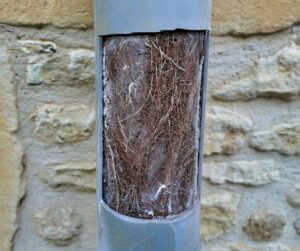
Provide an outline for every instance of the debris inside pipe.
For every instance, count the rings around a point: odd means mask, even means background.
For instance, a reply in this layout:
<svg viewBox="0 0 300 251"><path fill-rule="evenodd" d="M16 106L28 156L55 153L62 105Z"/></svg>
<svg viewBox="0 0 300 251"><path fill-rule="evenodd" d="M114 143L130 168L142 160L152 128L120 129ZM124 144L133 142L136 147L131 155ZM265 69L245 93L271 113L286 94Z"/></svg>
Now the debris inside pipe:
<svg viewBox="0 0 300 251"><path fill-rule="evenodd" d="M104 108L104 156L103 179L103 199L111 208L124 215L145 219L156 219L165 218L176 215L191 209L199 197L198 171L199 165L199 146L201 123L201 110L200 103L205 52L205 32L175 31L150 34L105 37L103 48L104 60L103 78Z"/></svg>

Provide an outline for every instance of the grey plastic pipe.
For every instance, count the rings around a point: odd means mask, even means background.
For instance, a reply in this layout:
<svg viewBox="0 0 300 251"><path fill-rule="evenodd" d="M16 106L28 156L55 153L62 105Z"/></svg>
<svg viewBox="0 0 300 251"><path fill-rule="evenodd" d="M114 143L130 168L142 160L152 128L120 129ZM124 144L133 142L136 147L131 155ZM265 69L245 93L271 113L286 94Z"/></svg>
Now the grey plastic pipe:
<svg viewBox="0 0 300 251"><path fill-rule="evenodd" d="M95 0L95 19L97 86L97 109L98 115L97 124L98 146L98 161L97 165L98 185L97 193L98 207L98 240L97 251L200 251L201 248L199 234L200 228L200 201L197 202L192 210L176 216L160 220L146 220L129 217L114 211L103 201L102 188L103 152L103 93L102 72L103 68L102 59L102 37L109 35L122 35L138 33L149 33L167 31L171 31L180 29L193 31L206 30L209 34L211 18L211 0ZM201 120L201 133L200 152L203 153L203 135L205 112L205 104L207 79L208 49L209 38L207 39L204 72L202 83L202 90L201 105L202 109ZM200 153L199 170L199 181L201 177L201 169L203 156Z"/></svg>

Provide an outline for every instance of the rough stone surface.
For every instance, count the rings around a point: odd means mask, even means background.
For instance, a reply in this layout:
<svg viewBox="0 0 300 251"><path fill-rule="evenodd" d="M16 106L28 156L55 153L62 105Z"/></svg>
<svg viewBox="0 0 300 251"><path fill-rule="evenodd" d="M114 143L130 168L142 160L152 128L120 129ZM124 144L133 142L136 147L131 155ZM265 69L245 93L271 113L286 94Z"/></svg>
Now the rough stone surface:
<svg viewBox="0 0 300 251"><path fill-rule="evenodd" d="M95 85L90 83L88 79L79 81L72 74L86 75L84 64L79 63L83 67L76 73L69 70L72 52L93 51L93 29L61 29L53 26L35 27L11 26L0 24L0 62L4 58L4 54L9 54L8 69L1 64L1 81L8 82L13 78L12 85L3 85L0 90L0 121L1 126L0 135L0 195L1 224L0 231L0 250L11 251L9 247L15 228L18 227L12 242L14 251L53 251L96 250L96 193L83 191L72 184L60 185L55 189L39 180L42 173L54 174L54 168L65 165L63 172L55 172L55 176L65 181L66 176L77 181L78 177L87 177L85 171L69 171L70 165L95 162L96 133L83 140L62 144L56 144L52 138L38 138L33 134L36 124L32 117L37 114L38 109L48 104L54 104L65 108L76 106L94 107L95 99ZM298 78L297 67L287 67L296 63L281 63L287 60L296 60L300 41L300 26L296 25L290 29L267 35L241 37L233 36L212 36L211 40L208 93L207 102L208 107L220 107L227 112L219 111L216 116L208 109L208 115L218 122L206 129L208 133L212 132L211 139L220 139L219 146L223 145L229 138L222 140L222 135L238 135L243 142L231 156L225 153L221 147L220 153L206 156L205 161L209 165L213 163L231 163L243 161L247 162L273 160L281 173L279 181L255 187L224 180L222 184L216 185L206 179L202 181L202 194L216 194L237 193L242 195L235 217L235 223L222 223L230 217L232 211L226 212L216 220L212 217L204 221L221 227L205 228L218 233L219 237L212 237L211 241L202 241L202 251L231 251L230 246L240 242L234 251L256 251L260 249L270 251L299 251L299 236L295 231L293 224L299 217L299 208L291 207L285 197L295 192L294 187L300 180L300 157L295 155L284 155L268 151L256 151L247 144L252 133L271 131L274 126L284 123L289 124L297 122L300 115L300 96L293 93L290 84L284 87L289 90L286 94L270 98L256 98L246 102L242 99L226 101L212 97L214 93L229 84L251 78L246 73L253 72L255 76L261 71L269 76L274 74L274 78L286 76L285 84ZM58 247L38 235L32 219L33 213L47 206L50 202L76 206L76 212L82 216L82 232L68 246ZM267 242L256 242L241 230L251 213L267 209L278 210L286 214L286 226L279 240ZM27 197L21 201L16 214L17 192L21 186L19 176L19 165L21 161L19 148L9 142L17 137L21 142L26 155L24 159ZM37 85L29 84L27 80L29 65L37 65L44 57L45 61L37 72ZM239 126L228 127L228 121L239 121ZM253 126L240 126L244 120L253 122ZM220 202L226 209L234 204ZM283 58L277 57L284 49L286 53ZM242 5L251 7L251 1L246 3L240 1ZM219 6L224 9L228 7L224 1ZM256 64L270 59L268 64ZM14 95L14 87L17 91L18 99ZM223 228L228 229L227 233L223 235ZM255 182L265 176L257 176ZM237 147L236 141L229 146ZM249 182L249 177L245 174L244 178ZM271 1L267 8L273 8ZM227 111L235 115L229 117ZM293 134L287 132L285 138Z"/></svg>
<svg viewBox="0 0 300 251"><path fill-rule="evenodd" d="M53 84L57 85L61 84L66 85L95 84L95 55L94 51L87 49L68 49L61 47L58 48L56 44L50 41L21 40L20 43L22 52L28 57L27 74L27 83L31 85L48 84Z"/></svg>
<svg viewBox="0 0 300 251"><path fill-rule="evenodd" d="M21 51L27 55L34 55L32 56L39 54L49 54L51 55L57 52L57 46L55 43L48 41L29 40L22 40L18 42L21 44Z"/></svg>
<svg viewBox="0 0 300 251"><path fill-rule="evenodd" d="M250 0L246 2L235 0L215 0L213 3L213 25L212 29L214 34L221 35L227 34L244 35L259 33L268 33L284 29L300 21L299 0L273 0L269 1L265 0L261 1L254 0ZM59 27L91 27L93 23L93 0L88 0L83 1L75 0L64 1L54 0L41 1L31 0L27 0L19 2L16 1L2 0L0 4L0 22L18 25L39 25L52 24Z"/></svg>
<svg viewBox="0 0 300 251"><path fill-rule="evenodd" d="M286 221L284 216L280 214L271 212L260 212L253 214L248 220L247 225L243 227L244 232L248 234L249 237L256 241L270 241L279 239L281 236L284 228L286 224Z"/></svg>
<svg viewBox="0 0 300 251"><path fill-rule="evenodd" d="M51 24L55 25L59 27L81 27L83 28L92 26L93 20L93 0L86 0L82 1L78 0L67 0L69 1L53 0L42 1L30 0L18 1L2 0L0 3L0 23L7 23L17 25L42 25Z"/></svg>
<svg viewBox="0 0 300 251"><path fill-rule="evenodd" d="M269 33L281 30L294 24L300 21L300 10L299 8L300 0L263 0L259 1L255 0L242 1L238 0L213 0L213 30L214 34L222 35L226 34L245 35L260 33Z"/></svg>
<svg viewBox="0 0 300 251"><path fill-rule="evenodd" d="M1 68L0 75L0 88L1 116L2 128L7 132L13 133L13 132L17 131L18 127L18 113L16 99L16 88L13 83L13 75L12 66L9 62L9 51L4 47L0 46L0 64Z"/></svg>
<svg viewBox="0 0 300 251"><path fill-rule="evenodd" d="M59 246L64 246L69 244L73 241L75 236L79 235L81 230L81 221L80 217L76 214L75 209L72 207L60 204L55 205L44 209L40 212L36 214L34 218L37 230L39 235L45 239Z"/></svg>
<svg viewBox="0 0 300 251"><path fill-rule="evenodd" d="M16 131L18 127L16 100L16 91L13 84L13 76L12 67L9 62L9 51L0 42L0 123L0 201L0 251L9 251L11 250L13 238L18 227L17 220L17 216L19 208L19 203L24 194L24 185L22 177L22 165L23 151L20 143L16 137L16 136L11 133Z"/></svg>
<svg viewBox="0 0 300 251"><path fill-rule="evenodd" d="M231 245L229 249L231 251L295 251L288 247L286 245L280 244L273 244L265 245L257 247L250 247L242 243L239 243L235 245Z"/></svg>
<svg viewBox="0 0 300 251"><path fill-rule="evenodd" d="M223 86L215 90L214 95L215 98L226 101L241 100L248 100L260 97L273 98L277 98L287 100L295 99L300 93L300 47L293 43L293 44L285 47L273 56L259 59L255 66L256 67L251 67L237 77L236 76L231 79L226 80Z"/></svg>
<svg viewBox="0 0 300 251"><path fill-rule="evenodd" d="M287 122L275 125L270 130L262 131L257 132L253 133L250 139L250 143L251 147L263 151L277 151L283 154L290 155L300 154L300 121L296 121L292 122Z"/></svg>
<svg viewBox="0 0 300 251"><path fill-rule="evenodd" d="M288 202L292 207L296 207L296 208L300 207L300 184L298 184L294 186L289 192L286 197Z"/></svg>
<svg viewBox="0 0 300 251"><path fill-rule="evenodd" d="M249 251L295 251L293 250L289 247L286 246L282 244L273 244L269 245L260 247L254 248L249 249Z"/></svg>
<svg viewBox="0 0 300 251"><path fill-rule="evenodd" d="M70 57L70 62L68 66L69 71L73 80L73 81L77 81L85 83L93 83L94 85L95 79L95 52L91 50L83 49L77 49L79 50L74 50L70 51L69 55Z"/></svg>
<svg viewBox="0 0 300 251"><path fill-rule="evenodd" d="M95 84L95 60L94 51L89 50L85 49L80 49L76 50L72 50L67 54L62 54L62 55L48 60L41 64L39 78L38 82L42 84L62 84L66 85L85 84ZM39 62L36 64L39 65ZM30 76L30 73L27 74Z"/></svg>
<svg viewBox="0 0 300 251"><path fill-rule="evenodd" d="M95 112L92 108L82 105L60 105L48 104L39 108L35 117L35 123L36 127L35 132L39 137L46 141L54 142L62 144L64 143L81 141L88 138L92 133L94 129L95 117Z"/></svg>
<svg viewBox="0 0 300 251"><path fill-rule="evenodd" d="M204 153L205 155L220 154L218 153L229 154L233 154L239 151L240 148L244 145L245 139L245 133L250 130L252 126L252 122L249 118L220 107L213 107L208 109L208 113L206 117L206 123L204 145L205 146Z"/></svg>
<svg viewBox="0 0 300 251"><path fill-rule="evenodd" d="M27 74L27 83L30 84L34 85L43 83L43 80L41 78L41 69L44 64L51 58L54 56L57 51L57 46L56 44L49 41L45 41L23 40L19 41L19 42L21 46L21 51L28 57Z"/></svg>
<svg viewBox="0 0 300 251"><path fill-rule="evenodd" d="M96 146L95 121L95 84L81 84L83 80L80 76L86 76L89 66L82 63L86 60L87 52L93 52L93 30L61 29L51 26L41 28L27 27L14 27L0 24L0 44L8 45L13 72L15 86L18 92L17 106L19 111L19 128L16 133L22 142L25 152L24 163L26 167L26 196L22 203L18 212L18 224L19 228L13 240L13 251L47 251L96 250L96 236L97 228L96 215L97 211L95 187L96 178L95 171ZM46 207L51 207L57 204L57 212L61 205L75 207L77 215L81 216L81 230L79 236L75 236L69 242L68 238L73 234L64 225L52 228L56 236L52 234L51 226L43 228L49 236L41 237L36 230L39 225L33 218L33 212L39 212ZM45 59L37 72L34 84L29 84L28 77L28 65L37 65ZM74 67L70 71L71 57L70 52L82 52L83 57L78 56L72 59ZM52 68L48 65L54 60L58 61ZM42 182L41 177L47 178L48 184ZM60 78L53 73L60 72ZM57 247L57 245L69 244L67 246ZM52 70L45 71L46 66ZM74 229L74 235L78 232ZM40 82L41 78L44 82Z"/></svg>
<svg viewBox="0 0 300 251"><path fill-rule="evenodd" d="M202 199L202 218L201 235L204 241L210 241L215 239L219 237L232 231L236 223L236 219L238 207L241 198L239 194L228 192L218 192L220 193L205 194Z"/></svg>
<svg viewBox="0 0 300 251"><path fill-rule="evenodd" d="M227 181L231 183L242 184L252 186L256 186L265 185L279 180L280 174L279 170L275 166L274 160L263 160L261 161L239 161L216 163L205 164L203 170L203 177L207 178L211 183L216 184L223 184Z"/></svg>
<svg viewBox="0 0 300 251"><path fill-rule="evenodd" d="M69 163L52 166L48 167L47 171L42 171L39 175L42 180L43 181L53 188L62 188L60 187L66 188L70 187L80 191L95 192L97 184L96 177L96 163L88 163L85 162L81 163Z"/></svg>
<svg viewBox="0 0 300 251"><path fill-rule="evenodd" d="M294 227L297 234L300 235L300 218L298 219L294 222Z"/></svg>

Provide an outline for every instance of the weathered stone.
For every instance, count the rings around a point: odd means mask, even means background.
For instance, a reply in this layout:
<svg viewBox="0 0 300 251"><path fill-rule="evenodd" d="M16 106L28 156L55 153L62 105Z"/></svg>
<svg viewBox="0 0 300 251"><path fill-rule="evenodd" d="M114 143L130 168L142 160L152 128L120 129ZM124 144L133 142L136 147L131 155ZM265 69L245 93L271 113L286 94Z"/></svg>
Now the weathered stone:
<svg viewBox="0 0 300 251"><path fill-rule="evenodd" d="M282 244L273 244L256 247L250 247L244 244L235 244L237 245L232 245L229 250L232 251L292 251L291 248L288 247Z"/></svg>
<svg viewBox="0 0 300 251"><path fill-rule="evenodd" d="M57 57L51 59L42 64L40 72L40 83L49 84L64 84L68 85L83 84L95 83L95 55L94 51L85 49L80 49L76 50L72 50L67 54Z"/></svg>
<svg viewBox="0 0 300 251"><path fill-rule="evenodd" d="M41 70L44 64L50 60L57 51L57 45L49 41L24 40L18 41L21 45L21 49L24 54L28 57L28 64L26 68L27 70L27 83L33 85L37 85L43 83L43 81L41 78Z"/></svg>
<svg viewBox="0 0 300 251"><path fill-rule="evenodd" d="M95 119L95 111L91 108L84 105L60 105L48 104L38 108L37 113L35 117L35 125L36 127L35 132L39 137L45 141L60 143L76 142L87 139L92 133L94 129Z"/></svg>
<svg viewBox="0 0 300 251"><path fill-rule="evenodd" d="M57 49L57 45L55 43L48 41L30 40L23 40L19 41L22 47L21 48L22 52L28 55L45 54L52 54L56 53Z"/></svg>
<svg viewBox="0 0 300 251"><path fill-rule="evenodd" d="M294 222L294 227L298 235L300 235L300 218L298 219Z"/></svg>
<svg viewBox="0 0 300 251"><path fill-rule="evenodd" d="M288 202L292 207L296 207L296 208L300 207L300 184L297 184L287 195L286 197Z"/></svg>
<svg viewBox="0 0 300 251"><path fill-rule="evenodd" d="M250 0L246 2L235 0L228 0L224 1L216 0L213 3L213 33L218 35L231 34L239 34L246 35L258 33L266 33L278 31L290 26L300 21L299 4L299 0L273 0L269 1L265 0L260 1ZM0 4L0 22L17 25L35 25L52 24L59 27L90 27L93 23L93 0L87 0L83 1L75 0L70 0L66 2L57 0L49 0L46 2L41 2L34 0L26 0L19 2L6 0L2 0Z"/></svg>
<svg viewBox="0 0 300 251"><path fill-rule="evenodd" d="M261 1L253 0L244 1L234 0L213 0L213 26L212 30L215 35L236 34L246 35L258 33L269 33L281 30L291 26L300 21L300 10L299 6L300 2L299 0L259 0Z"/></svg>
<svg viewBox="0 0 300 251"><path fill-rule="evenodd" d="M231 251L249 251L247 245L246 247L245 243L239 242L234 244L229 245L228 249L226 250Z"/></svg>
<svg viewBox="0 0 300 251"><path fill-rule="evenodd" d="M254 148L263 151L277 151L283 154L290 155L300 154L300 121L291 121L293 122L288 122L275 125L270 130L262 131L257 132L253 133L250 139L250 145Z"/></svg>
<svg viewBox="0 0 300 251"><path fill-rule="evenodd" d="M290 201L292 202L293 201L295 205L296 206L300 206L300 183L299 183L295 185L294 184L293 192L294 190L297 194L297 198L295 197L292 198L292 196Z"/></svg>
<svg viewBox="0 0 300 251"><path fill-rule="evenodd" d="M270 241L279 239L281 236L284 228L286 224L286 221L284 216L280 214L272 212L260 212L253 214L248 220L247 225L243 227L244 232L248 234L253 240L258 241Z"/></svg>
<svg viewBox="0 0 300 251"><path fill-rule="evenodd" d="M252 128L252 121L248 117L244 116L234 113L229 110L218 107L215 107L208 109L208 114L207 114L204 144L205 147L204 152L205 155L211 155L215 153L232 154L238 152L240 148L244 145L245 139L245 133Z"/></svg>
<svg viewBox="0 0 300 251"><path fill-rule="evenodd" d="M289 204L293 207L298 208L300 207L300 201L299 192L296 192L292 193L287 196L287 200Z"/></svg>
<svg viewBox="0 0 300 251"><path fill-rule="evenodd" d="M60 56L49 58L46 60L42 61L42 57L40 62L38 62L34 65L35 67L32 72L27 72L28 76L33 75L33 76L37 76L37 80L35 84L41 84L70 85L74 85L75 83L71 80L67 65L68 65L68 61L65 55L60 55ZM33 84L32 82L28 82L28 84Z"/></svg>
<svg viewBox="0 0 300 251"><path fill-rule="evenodd" d="M68 66L69 71L73 80L76 80L80 82L87 83L94 83L95 81L95 52L91 50L83 49L77 49L79 50L74 50L69 53L70 57L70 62Z"/></svg>
<svg viewBox="0 0 300 251"><path fill-rule="evenodd" d="M250 247L250 246L243 243L239 242L232 245L228 245L230 246L228 248L220 247L209 249L209 251L295 251L297 250L293 250L285 245L281 244L273 244L265 245L257 247Z"/></svg>
<svg viewBox="0 0 300 251"><path fill-rule="evenodd" d="M52 24L61 27L91 27L93 23L93 0L87 0L83 1L79 0L70 0L66 1L56 0L39 1L33 0L16 1L6 0L2 0L0 3L0 22L5 23L17 25L41 25Z"/></svg>
<svg viewBox="0 0 300 251"><path fill-rule="evenodd" d="M13 84L13 74L9 60L9 51L0 43L0 124L0 204L0 251L11 251L12 241L18 226L17 223L17 216L20 199L24 196L24 182L22 178L22 168L23 151L20 143L16 137L11 133L16 131L18 127L18 120L16 104L16 93Z"/></svg>
<svg viewBox="0 0 300 251"><path fill-rule="evenodd" d="M209 241L215 239L219 237L232 231L236 223L236 216L240 199L240 195L235 193L227 192L218 192L220 193L204 194L202 200L202 216L201 235L204 241Z"/></svg>
<svg viewBox="0 0 300 251"><path fill-rule="evenodd" d="M95 54L93 50L83 49L69 50L61 48L60 52L58 54L56 44L48 41L39 41L26 40L20 41L23 53L28 56L27 75L27 83L31 85L48 84L62 84L66 85L87 84L95 84Z"/></svg>
<svg viewBox="0 0 300 251"><path fill-rule="evenodd" d="M66 188L70 187L80 191L89 191L93 192L96 191L97 182L96 177L96 163L88 163L84 162L82 163L69 163L57 165L52 166L48 167L47 171L42 171L39 175L42 180L50 186L54 188L62 188L60 187Z"/></svg>
<svg viewBox="0 0 300 251"><path fill-rule="evenodd" d="M1 121L3 124L3 131L5 127L6 132L13 132L17 131L18 127L18 114L16 100L16 88L13 82L13 74L12 67L9 62L9 51L4 48L0 48L0 64L1 68L0 73L0 95L1 101L0 99L1 105Z"/></svg>
<svg viewBox="0 0 300 251"><path fill-rule="evenodd" d="M249 249L249 251L292 251L291 248L288 247L282 244L273 244L269 245L261 247L253 248Z"/></svg>
<svg viewBox="0 0 300 251"><path fill-rule="evenodd" d="M43 64L39 62L39 63L28 64L27 67L27 83L31 85L38 85L42 83L40 76L41 68L43 65Z"/></svg>
<svg viewBox="0 0 300 251"><path fill-rule="evenodd" d="M70 244L74 239L74 237L80 234L81 226L81 221L80 217L76 214L75 209L72 207L61 204L57 204L55 205L44 209L35 215L34 219L37 230L39 235L50 242L56 245L60 246L64 246Z"/></svg>
<svg viewBox="0 0 300 251"><path fill-rule="evenodd" d="M204 250L211 251L232 251L228 249L229 248L219 247L212 247Z"/></svg>
<svg viewBox="0 0 300 251"><path fill-rule="evenodd" d="M248 185L253 186L258 186L268 184L278 180L280 175L278 168L276 168L273 160L263 160L259 161L237 161L221 163L215 163L205 164L203 170L203 177L207 178L211 183L216 184L223 184L227 181L232 183Z"/></svg>
<svg viewBox="0 0 300 251"><path fill-rule="evenodd" d="M263 58L258 61L254 67L236 77L226 80L224 84L219 88L214 91L213 96L218 99L226 101L239 100L248 100L260 97L273 98L277 98L287 100L293 99L300 95L300 47L294 44L293 44L284 48L274 55L268 58Z"/></svg>

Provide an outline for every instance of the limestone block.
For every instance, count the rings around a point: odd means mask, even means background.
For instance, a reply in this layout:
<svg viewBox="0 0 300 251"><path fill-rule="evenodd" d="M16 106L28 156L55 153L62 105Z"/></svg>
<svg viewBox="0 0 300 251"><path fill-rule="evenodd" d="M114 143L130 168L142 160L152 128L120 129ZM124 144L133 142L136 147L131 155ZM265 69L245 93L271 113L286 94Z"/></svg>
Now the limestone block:
<svg viewBox="0 0 300 251"><path fill-rule="evenodd" d="M286 224L286 220L284 216L282 214L275 212L269 212L264 211L260 212L257 212L252 215L248 220L247 225L243 227L244 232L255 241L271 241L279 239L281 236L284 228Z"/></svg>
<svg viewBox="0 0 300 251"><path fill-rule="evenodd" d="M49 0L45 1L37 0L27 0L19 1L5 0L0 1L0 23L6 23L16 25L43 25L52 24L59 27L73 27L82 28L91 27L93 23L93 0L70 0L66 1L56 0Z"/></svg>
<svg viewBox="0 0 300 251"><path fill-rule="evenodd" d="M34 216L34 220L38 234L45 239L54 244L60 246L65 246L69 244L74 241L74 237L80 234L81 228L81 218L77 214L74 208L63 204L56 204L53 206L45 208L39 212Z"/></svg>
<svg viewBox="0 0 300 251"><path fill-rule="evenodd" d="M242 35L248 35L258 33L270 33L287 28L300 21L300 7L299 9L300 1L298 0L249 0L245 1L235 0L213 0L213 27L212 29L214 34L219 35L231 34Z"/></svg>
<svg viewBox="0 0 300 251"><path fill-rule="evenodd" d="M287 193L286 197L288 202L291 206L296 208L300 208L300 183L298 184L297 184Z"/></svg>
<svg viewBox="0 0 300 251"><path fill-rule="evenodd" d="M279 170L275 166L274 160L261 160L259 161L240 161L226 162L216 163L204 164L203 171L203 177L204 177L214 184L224 184L226 181L231 183L247 185L252 186L259 186L271 183L279 180L280 174Z"/></svg>
<svg viewBox="0 0 300 251"><path fill-rule="evenodd" d="M201 233L202 239L206 241L210 241L230 232L233 230L236 224L236 220L238 208L239 203L241 198L239 194L235 193L227 192L217 192L219 193L204 194L202 198L202 218Z"/></svg>
<svg viewBox="0 0 300 251"><path fill-rule="evenodd" d="M20 43L22 52L28 57L27 72L27 84L32 85L48 84L59 85L63 84L66 85L95 84L95 54L93 50L83 49L77 49L57 48L56 44L50 41L21 40Z"/></svg>
<svg viewBox="0 0 300 251"><path fill-rule="evenodd" d="M300 121L290 121L292 122L287 122L275 125L271 128L267 130L263 131L259 131L252 134L250 138L250 146L256 149L263 151L276 151L286 155L293 155L300 154Z"/></svg>
<svg viewBox="0 0 300 251"><path fill-rule="evenodd" d="M12 246L12 242L16 231L18 227L17 223L17 219L20 199L24 196L25 190L24 185L24 181L22 177L23 167L23 152L21 144L13 133L18 129L18 116L16 102L16 91L13 84L13 76L12 67L9 61L9 51L1 42L0 47L0 126L0 204L0 251L10 251Z"/></svg>
<svg viewBox="0 0 300 251"><path fill-rule="evenodd" d="M85 105L72 105L68 104L62 105L46 104L46 105L39 107L35 116L35 134L39 136L43 140L47 142L53 142L61 144L66 143L76 142L84 140L91 136L94 130L95 124L95 113L94 109Z"/></svg>
<svg viewBox="0 0 300 251"><path fill-rule="evenodd" d="M239 75L224 81L224 84L213 92L213 96L217 99L225 101L244 100L251 100L259 97L270 98L275 98L285 100L291 100L300 95L300 47L293 43L290 45L285 47L274 55L267 58L262 58L257 61L254 67L252 67Z"/></svg>
<svg viewBox="0 0 300 251"><path fill-rule="evenodd" d="M73 188L79 191L95 192L97 187L96 168L96 163L88 163L84 162L80 163L74 163L70 163L58 164L57 165L49 166L46 171L42 171L39 175L42 181L49 185L50 187L55 188Z"/></svg>
<svg viewBox="0 0 300 251"><path fill-rule="evenodd" d="M219 107L213 107L208 109L206 119L206 123L204 143L205 148L204 153L205 155L220 154L220 153L227 154L233 154L239 151L242 146L244 145L246 132L252 128L252 121L246 116L241 115L230 111L230 110Z"/></svg>

